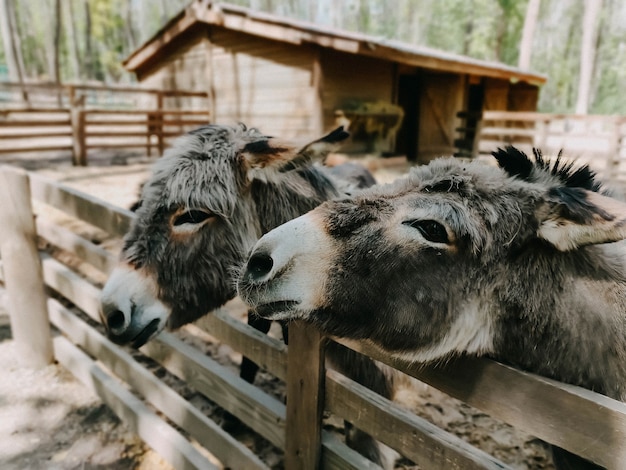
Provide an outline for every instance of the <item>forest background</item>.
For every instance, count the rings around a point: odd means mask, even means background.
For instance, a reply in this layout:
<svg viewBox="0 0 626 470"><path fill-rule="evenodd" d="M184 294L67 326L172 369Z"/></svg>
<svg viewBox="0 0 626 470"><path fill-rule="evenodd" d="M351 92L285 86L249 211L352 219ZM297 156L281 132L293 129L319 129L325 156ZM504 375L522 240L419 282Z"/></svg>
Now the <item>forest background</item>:
<svg viewBox="0 0 626 470"><path fill-rule="evenodd" d="M549 81L541 89L539 110L547 112L610 114L626 114L626 1L622 0L229 0L234 4L328 26L440 49L473 57L527 68L546 75ZM123 69L122 60L160 29L170 18L188 5L189 0L0 0L0 80L24 81L131 83L135 78ZM522 33L530 27L530 35Z"/></svg>

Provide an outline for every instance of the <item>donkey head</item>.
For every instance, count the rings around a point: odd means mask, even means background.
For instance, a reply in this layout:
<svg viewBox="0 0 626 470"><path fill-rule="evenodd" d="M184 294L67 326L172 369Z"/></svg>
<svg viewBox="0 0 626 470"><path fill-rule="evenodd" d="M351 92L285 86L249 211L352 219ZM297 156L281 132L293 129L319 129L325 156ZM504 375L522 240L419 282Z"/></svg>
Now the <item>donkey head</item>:
<svg viewBox="0 0 626 470"><path fill-rule="evenodd" d="M626 204L600 194L592 172L586 166L577 170L559 160L551 165L537 152L535 162L511 147L495 154L502 168L475 162L468 163L444 158L413 170L407 177L389 185L370 188L352 198L326 202L311 212L267 233L256 245L238 284L240 296L261 316L270 319L302 319L315 324L328 334L355 339L366 339L390 353L418 361L430 361L458 353L492 353L498 316L508 309L517 314L525 308L550 309L559 293L549 292L552 280L566 275L559 266L559 259L575 250L581 254L588 246L626 238ZM582 271L589 258L581 256L571 267Z"/></svg>
<svg viewBox="0 0 626 470"><path fill-rule="evenodd" d="M234 127L212 125L195 130L180 138L153 167L153 173L143 187L135 218L125 239L120 264L112 273L102 292L102 317L111 339L119 343L132 343L138 348L167 325L174 328L194 320L225 303L236 295L233 268L241 265L253 244L267 230L303 213L337 193L330 181L318 172L311 176L311 161L326 154L348 135L341 128L299 150L242 125ZM268 193L275 199L268 202Z"/></svg>

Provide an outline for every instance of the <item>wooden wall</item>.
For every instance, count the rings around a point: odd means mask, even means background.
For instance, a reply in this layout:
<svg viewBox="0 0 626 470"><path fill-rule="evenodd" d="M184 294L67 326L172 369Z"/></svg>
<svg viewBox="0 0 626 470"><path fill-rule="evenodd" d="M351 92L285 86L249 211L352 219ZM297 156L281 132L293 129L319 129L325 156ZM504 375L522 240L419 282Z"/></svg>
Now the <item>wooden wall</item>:
<svg viewBox="0 0 626 470"><path fill-rule="evenodd" d="M394 63L340 52L328 49L320 49L319 59L322 75L320 87L320 97L322 104L322 112L323 126L325 130L332 128L335 124L335 111L351 105L355 102L392 102L395 85ZM367 152L363 142L348 142L342 147L342 151L353 152L361 151ZM376 150L392 151L392 142L388 142L385 148L379 148Z"/></svg>
<svg viewBox="0 0 626 470"><path fill-rule="evenodd" d="M457 128L461 123L456 113L464 109L466 90L466 77L458 74L434 73L423 72L422 81L422 89L420 97L419 124L418 151L418 162L424 163L441 156L454 154L455 150L454 142Z"/></svg>
<svg viewBox="0 0 626 470"><path fill-rule="evenodd" d="M154 62L148 67L137 72L137 77L142 86L156 89L209 91L209 84L207 78L208 61L209 57L207 53L209 45L205 28L196 28L179 41L175 41L164 48L158 60ZM176 97L172 98L165 98L164 106L176 108L206 108L206 99L200 100L187 97ZM155 106L154 104L146 103L146 108Z"/></svg>
<svg viewBox="0 0 626 470"><path fill-rule="evenodd" d="M214 111L215 122L233 123L241 121L248 125L257 127L263 132L283 138L296 139L315 137L321 134L319 118L316 109L316 93L314 73L315 50L311 47L295 46L244 34L232 32L222 28L213 27L210 32L211 44L209 54L211 58L210 81L215 102Z"/></svg>
<svg viewBox="0 0 626 470"><path fill-rule="evenodd" d="M416 98L405 112L405 117L418 131L401 130L399 150L411 145L412 158L424 163L438 156L455 154L456 129L463 126L456 113L467 109L468 77L462 74L439 72L400 66L396 63L307 44L297 46L216 26L200 25L162 48L157 58L138 71L137 75L142 84L154 88L199 90L209 92L211 120L218 123L231 124L241 122L258 128L269 135L296 140L315 138L337 125L336 111L348 108L356 103L393 103L397 101L401 72L415 75ZM484 77L476 77L484 88L483 111L507 110L522 111L536 111L538 87L524 83L512 83L508 80ZM369 134L365 140L354 133L342 150L354 153L379 153L396 151L396 136L392 134L372 141ZM190 98L176 98L175 106L194 109ZM362 126L376 128L367 121Z"/></svg>

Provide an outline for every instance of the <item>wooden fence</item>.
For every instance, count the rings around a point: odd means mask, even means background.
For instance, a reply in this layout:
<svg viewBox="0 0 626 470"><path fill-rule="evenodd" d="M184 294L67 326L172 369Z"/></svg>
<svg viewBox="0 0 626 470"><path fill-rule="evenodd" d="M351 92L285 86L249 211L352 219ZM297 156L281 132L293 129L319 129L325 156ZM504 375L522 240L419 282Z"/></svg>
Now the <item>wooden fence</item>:
<svg viewBox="0 0 626 470"><path fill-rule="evenodd" d="M541 149L545 154L556 154L561 150L565 156L578 159L590 164L597 171L601 172L606 179L622 183L626 181L626 116L586 115L576 115L521 112L487 111L482 114L476 129L461 128L457 130L475 137L473 150L470 154L474 157L489 154L494 150L505 145L514 145L528 152L534 147ZM469 115L461 113L460 118L468 119Z"/></svg>
<svg viewBox="0 0 626 470"><path fill-rule="evenodd" d="M147 155L151 155L153 146L162 155L168 140L209 121L207 93L181 90L157 90L122 87L108 87L92 85L66 85L60 86L27 84L28 100L8 102L0 111L0 155L30 152L70 152L75 165L86 165L89 151L95 149L122 149L145 148ZM0 83L0 91L7 90L8 96L13 96L19 88L18 84ZM196 100L183 103L167 102L174 99Z"/></svg>
<svg viewBox="0 0 626 470"><path fill-rule="evenodd" d="M329 411L369 433L425 469L509 469L506 464L412 414L336 372L324 368L324 350L330 339L321 337L312 327L293 323L288 349L283 343L258 332L221 311L205 317L204 326L210 335L257 362L274 376L286 382L287 405L240 379L237 375L170 333L162 333L141 349L141 353L159 362L165 369L233 415L284 453L285 468L295 470L320 468L365 469L376 467L322 428L322 412ZM269 469L267 464L145 367L128 349L118 347L105 338L98 314L99 287L58 260L42 252L41 270L44 283L54 295L46 300L50 323L61 332L53 340L55 358L91 389L144 440L176 468L215 468L204 452L207 450L225 466L236 469ZM440 368L411 365L386 357L365 345L341 341L344 345L390 365L516 427L609 468L626 468L626 404L592 392L526 373L487 359L460 359ZM36 232L51 244L68 251L104 274L115 264L113 255L49 218L50 206L119 238L124 236L133 214L34 174L30 178L31 195L37 207ZM20 220L33 220L28 214L30 203L29 191L14 188L27 188L27 174L13 169L0 170L0 183L21 180L11 191L12 203L0 205L0 220L6 224ZM5 274L26 268L24 258L16 260L9 255L17 243L35 243L27 230L0 233L0 246ZM11 304L12 323L37 321L16 302ZM10 298L22 299L32 295L30 291L23 295L22 286L4 279ZM28 336L20 339L28 348Z"/></svg>

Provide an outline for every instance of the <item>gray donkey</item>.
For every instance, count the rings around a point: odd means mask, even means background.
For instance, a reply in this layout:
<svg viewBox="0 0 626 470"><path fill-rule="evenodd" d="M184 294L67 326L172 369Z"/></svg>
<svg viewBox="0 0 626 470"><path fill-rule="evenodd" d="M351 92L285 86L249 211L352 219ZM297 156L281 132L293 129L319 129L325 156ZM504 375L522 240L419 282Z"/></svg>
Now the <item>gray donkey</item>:
<svg viewBox="0 0 626 470"><path fill-rule="evenodd" d="M304 319L330 335L368 341L391 355L411 361L424 362L444 360L459 354L488 355L532 372L597 391L619 400L626 400L626 245L616 242L626 237L626 204L604 194L593 172L587 167L576 168L560 159L550 163L536 150L534 160L512 147L493 153L502 168L444 158L413 170L407 178L367 190L352 198L327 202L313 211L266 234L255 246L238 286L241 297L263 318L279 320ZM555 462L565 468L596 468L593 464L556 449Z"/></svg>
<svg viewBox="0 0 626 470"><path fill-rule="evenodd" d="M338 168L326 168L312 162L322 158L349 134L340 128L300 149L268 137L253 128L210 125L180 138L153 167L153 173L143 187L135 218L125 239L120 264L112 273L102 292L102 317L110 338L117 343L140 347L167 326L174 329L193 321L221 306L236 295L236 274L253 245L263 233L314 208L323 201L350 193L361 187L376 182L362 166L352 164ZM393 386L392 377L370 360L339 347L330 353L329 360L343 373L386 397L391 397ZM350 430L348 443L371 460L389 466L394 458L386 449L357 430ZM244 358L241 376L251 383L259 367ZM249 323L267 333L272 322L249 314Z"/></svg>

